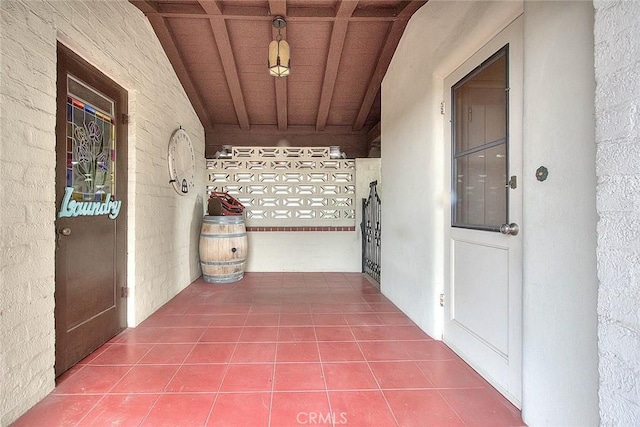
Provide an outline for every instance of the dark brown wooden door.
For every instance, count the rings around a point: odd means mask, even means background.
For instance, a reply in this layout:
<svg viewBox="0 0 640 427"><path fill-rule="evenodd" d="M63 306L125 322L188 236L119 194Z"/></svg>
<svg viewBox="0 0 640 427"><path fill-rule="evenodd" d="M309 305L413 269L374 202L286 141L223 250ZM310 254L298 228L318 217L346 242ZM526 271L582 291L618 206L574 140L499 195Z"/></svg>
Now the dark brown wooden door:
<svg viewBox="0 0 640 427"><path fill-rule="evenodd" d="M56 178L56 281L55 304L56 339L56 376L61 374L126 327L126 202L126 149L127 133L126 118L127 96L126 91L65 47L58 44L56 147L57 153Z"/></svg>

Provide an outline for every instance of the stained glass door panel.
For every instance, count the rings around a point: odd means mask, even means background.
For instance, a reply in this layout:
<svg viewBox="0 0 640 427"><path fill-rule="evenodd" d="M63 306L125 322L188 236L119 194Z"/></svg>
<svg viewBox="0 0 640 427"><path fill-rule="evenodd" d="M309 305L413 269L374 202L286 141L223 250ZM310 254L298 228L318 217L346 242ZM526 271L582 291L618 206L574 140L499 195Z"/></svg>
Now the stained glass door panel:
<svg viewBox="0 0 640 427"><path fill-rule="evenodd" d="M67 113L67 187L74 188L72 199L80 201L96 201L103 202L108 195L115 193L115 172L114 168L115 158L115 123L113 117L114 102L93 90L69 75L68 80Z"/></svg>

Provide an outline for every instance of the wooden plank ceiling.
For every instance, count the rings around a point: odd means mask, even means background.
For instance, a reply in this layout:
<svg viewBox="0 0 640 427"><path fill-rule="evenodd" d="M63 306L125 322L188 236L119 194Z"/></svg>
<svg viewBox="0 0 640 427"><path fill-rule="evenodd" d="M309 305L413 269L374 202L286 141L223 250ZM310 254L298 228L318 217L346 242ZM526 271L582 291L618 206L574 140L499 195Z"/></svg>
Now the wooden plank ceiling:
<svg viewBox="0 0 640 427"><path fill-rule="evenodd" d="M382 0L129 0L147 16L205 129L207 157L211 156L223 145L248 145L271 146L286 144L293 146L321 146L340 145L349 157L366 156L379 133L380 109L380 86L409 18L427 1ZM286 17L287 25L282 34L291 47L291 74L283 79L270 76L267 67L267 47L277 34L271 20L278 15Z"/></svg>

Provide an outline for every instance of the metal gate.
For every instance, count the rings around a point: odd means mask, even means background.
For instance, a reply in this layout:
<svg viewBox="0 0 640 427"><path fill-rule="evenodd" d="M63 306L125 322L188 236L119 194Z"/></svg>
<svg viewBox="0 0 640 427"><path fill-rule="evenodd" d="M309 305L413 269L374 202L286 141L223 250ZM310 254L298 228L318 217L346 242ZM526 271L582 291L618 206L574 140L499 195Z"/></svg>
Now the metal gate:
<svg viewBox="0 0 640 427"><path fill-rule="evenodd" d="M377 193L377 181L370 182L370 190L368 198L362 198L363 214L363 219L361 224L362 238L362 272L367 274L379 283L380 279L381 255L381 201Z"/></svg>

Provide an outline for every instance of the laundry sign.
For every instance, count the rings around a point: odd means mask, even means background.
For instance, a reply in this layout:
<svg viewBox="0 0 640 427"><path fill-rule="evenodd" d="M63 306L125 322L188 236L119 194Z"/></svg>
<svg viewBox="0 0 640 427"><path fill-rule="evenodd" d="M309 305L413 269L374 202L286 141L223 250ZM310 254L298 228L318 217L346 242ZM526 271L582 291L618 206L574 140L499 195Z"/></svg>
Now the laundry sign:
<svg viewBox="0 0 640 427"><path fill-rule="evenodd" d="M60 218L67 217L90 216L108 215L109 218L113 220L117 218L121 209L122 201L118 200L111 200L111 193L107 194L104 202L98 201L80 201L72 200L72 195L74 191L74 187L65 187L65 194L58 216Z"/></svg>

